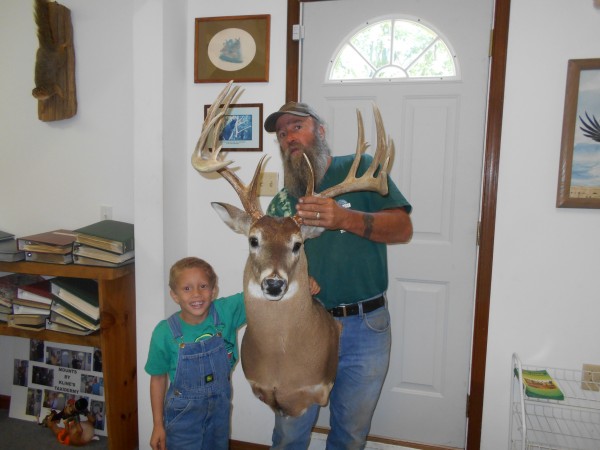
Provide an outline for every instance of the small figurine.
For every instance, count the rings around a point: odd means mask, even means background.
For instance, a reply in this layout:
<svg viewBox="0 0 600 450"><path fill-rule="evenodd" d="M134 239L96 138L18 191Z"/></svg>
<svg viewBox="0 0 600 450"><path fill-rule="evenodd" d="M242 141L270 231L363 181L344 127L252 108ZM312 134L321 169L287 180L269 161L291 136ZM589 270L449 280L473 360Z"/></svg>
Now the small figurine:
<svg viewBox="0 0 600 450"><path fill-rule="evenodd" d="M56 436L59 442L66 445L81 446L86 444L95 438L94 425L95 416L88 411L88 402L85 398L81 398L76 401L73 399L68 400L67 403L61 412L53 410L43 420L42 425L51 429ZM87 421L80 421L80 415L87 416ZM58 425L62 419L65 428Z"/></svg>

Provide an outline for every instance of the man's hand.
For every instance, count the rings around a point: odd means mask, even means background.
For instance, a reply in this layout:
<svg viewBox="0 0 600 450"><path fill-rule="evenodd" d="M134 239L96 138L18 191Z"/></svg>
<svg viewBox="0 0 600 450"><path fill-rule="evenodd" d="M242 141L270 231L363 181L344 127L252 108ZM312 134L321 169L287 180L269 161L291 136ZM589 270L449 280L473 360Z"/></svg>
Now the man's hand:
<svg viewBox="0 0 600 450"><path fill-rule="evenodd" d="M405 243L411 239L413 231L412 223L409 215L404 208L393 208L371 213L358 211L341 207L334 199L309 196L300 198L296 208L298 214L302 220L303 224L321 227L331 230L343 230L376 242L387 243Z"/></svg>
<svg viewBox="0 0 600 450"><path fill-rule="evenodd" d="M342 224L345 216L346 210L338 205L334 199L310 196L300 198L296 207L298 215L302 218L304 224L311 226L317 226L332 230L343 229Z"/></svg>

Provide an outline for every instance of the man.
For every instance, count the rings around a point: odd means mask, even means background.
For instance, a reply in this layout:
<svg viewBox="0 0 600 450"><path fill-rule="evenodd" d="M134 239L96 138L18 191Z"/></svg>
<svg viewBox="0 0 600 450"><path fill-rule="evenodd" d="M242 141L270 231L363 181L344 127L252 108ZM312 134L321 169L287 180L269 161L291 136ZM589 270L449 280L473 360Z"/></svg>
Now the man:
<svg viewBox="0 0 600 450"><path fill-rule="evenodd" d="M386 244L408 242L412 235L412 224L409 216L412 207L388 177L389 194L384 196L371 192L358 192L343 194L333 199L305 197L308 170L303 154L307 155L314 169L316 191L319 192L342 181L350 169L354 155L332 157L326 140L324 123L310 106L302 103L289 102L267 118L264 125L267 132L276 132L284 167L284 188L275 196L266 214L277 216L299 215L305 225L322 227L326 230L317 238L304 243L309 265L309 273L322 286L318 298L343 326L340 342L340 355L336 380L330 397L331 427L327 442L327 450L364 449L372 418L388 368L391 344L390 318L385 297L388 281ZM319 406L314 404L305 414L297 418L276 416L272 449L304 450L308 448L311 430L317 418ZM372 158L363 154L358 174L364 173Z"/></svg>

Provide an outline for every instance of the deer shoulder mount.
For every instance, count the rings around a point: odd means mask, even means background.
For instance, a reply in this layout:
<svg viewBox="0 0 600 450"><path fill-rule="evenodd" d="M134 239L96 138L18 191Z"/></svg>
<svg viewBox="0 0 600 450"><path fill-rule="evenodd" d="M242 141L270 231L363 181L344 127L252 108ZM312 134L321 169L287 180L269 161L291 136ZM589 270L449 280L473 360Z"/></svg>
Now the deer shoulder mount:
<svg viewBox="0 0 600 450"><path fill-rule="evenodd" d="M225 161L219 154L221 150L219 136L223 127L227 110L240 96L239 86L232 87L231 81L207 111L201 134L192 157L192 166L201 173L217 172L227 180L238 194L244 210L228 204L215 202L210 203L224 222L235 232L247 236L249 245L249 255L245 266L243 279L244 299L247 317L247 327L241 343L241 360L243 371L255 395L279 414L300 417L313 403L326 406L336 373L341 326L310 293L307 262L303 247L304 240L320 235L323 229L302 225L298 217L272 217L263 214L258 199L258 180L265 158L260 160L250 184L246 186L227 166L233 161ZM346 192L369 190L387 194L387 173L394 142L384 139L385 133L379 111L374 107L377 128L378 144L371 167L359 178L355 177L362 153L366 150L362 120L358 112L359 135L355 159L349 174L342 183L320 193L314 193L314 181L308 185L307 195L333 197ZM311 174L310 162L306 159Z"/></svg>

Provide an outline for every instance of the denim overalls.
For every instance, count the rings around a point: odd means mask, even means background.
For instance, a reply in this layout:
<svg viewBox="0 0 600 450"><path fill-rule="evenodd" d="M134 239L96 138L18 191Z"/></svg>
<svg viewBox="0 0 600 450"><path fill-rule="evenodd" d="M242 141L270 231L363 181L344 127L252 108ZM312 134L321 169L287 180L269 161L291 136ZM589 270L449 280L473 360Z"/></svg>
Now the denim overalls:
<svg viewBox="0 0 600 450"><path fill-rule="evenodd" d="M175 313L167 320L174 338L179 344L178 362L174 381L170 384L165 400L164 419L167 436L167 448L171 450L227 450L229 443L231 399L230 366L224 340L220 334L198 342L184 343L178 313ZM215 327L220 326L219 315L212 304L209 313L213 316Z"/></svg>

